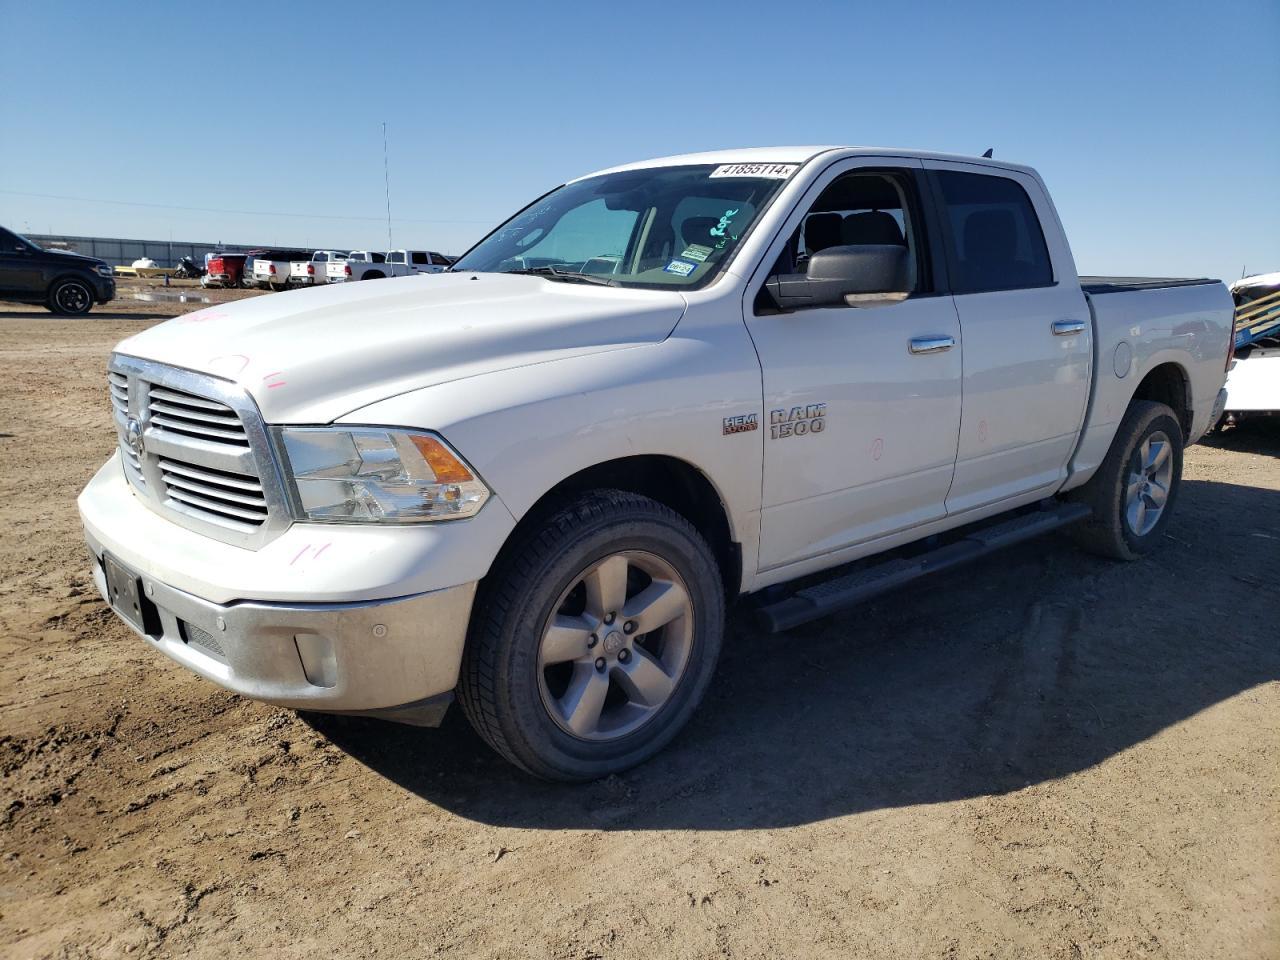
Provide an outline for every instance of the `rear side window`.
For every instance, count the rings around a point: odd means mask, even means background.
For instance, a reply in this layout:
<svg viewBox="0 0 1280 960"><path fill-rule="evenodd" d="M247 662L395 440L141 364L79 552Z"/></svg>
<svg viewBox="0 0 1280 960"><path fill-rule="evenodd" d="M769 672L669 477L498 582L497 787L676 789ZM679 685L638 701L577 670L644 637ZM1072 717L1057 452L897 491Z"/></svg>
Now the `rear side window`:
<svg viewBox="0 0 1280 960"><path fill-rule="evenodd" d="M417 251L413 251L411 254L413 264L418 265L428 265L429 263L427 254L425 252Z"/></svg>
<svg viewBox="0 0 1280 960"><path fill-rule="evenodd" d="M1041 226L1030 199L1020 184L1006 177L938 170L934 175L942 196L954 259L951 281L954 293L970 293L1051 285L1053 281L1052 269Z"/></svg>

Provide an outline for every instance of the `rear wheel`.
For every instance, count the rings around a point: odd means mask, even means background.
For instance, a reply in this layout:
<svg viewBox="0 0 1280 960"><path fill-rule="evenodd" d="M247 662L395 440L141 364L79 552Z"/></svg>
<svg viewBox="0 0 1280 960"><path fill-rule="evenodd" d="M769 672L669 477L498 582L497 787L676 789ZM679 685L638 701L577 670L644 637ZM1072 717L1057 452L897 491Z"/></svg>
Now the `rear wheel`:
<svg viewBox="0 0 1280 960"><path fill-rule="evenodd" d="M361 280L372 280L385 278L385 274L380 271L369 271L362 275Z"/></svg>
<svg viewBox="0 0 1280 960"><path fill-rule="evenodd" d="M490 575L478 597L462 671L460 698L471 724L498 753L534 775L553 780L585 781L625 770L651 757L674 737L696 709L713 674L723 634L724 598L717 563L707 543L684 518L651 499L619 491L596 491L571 502L521 537Z"/></svg>
<svg viewBox="0 0 1280 960"><path fill-rule="evenodd" d="M1166 405L1149 401L1134 401L1122 421L1107 456L1090 482L1071 494L1071 498L1090 505L1093 516L1073 529L1074 539L1091 552L1118 559L1131 560L1147 552L1159 542L1176 500L1181 478L1184 441L1181 427L1172 410Z"/></svg>
<svg viewBox="0 0 1280 960"><path fill-rule="evenodd" d="M87 282L74 278L59 280L50 290L47 303L47 308L58 315L73 316L88 314L94 302L94 295Z"/></svg>

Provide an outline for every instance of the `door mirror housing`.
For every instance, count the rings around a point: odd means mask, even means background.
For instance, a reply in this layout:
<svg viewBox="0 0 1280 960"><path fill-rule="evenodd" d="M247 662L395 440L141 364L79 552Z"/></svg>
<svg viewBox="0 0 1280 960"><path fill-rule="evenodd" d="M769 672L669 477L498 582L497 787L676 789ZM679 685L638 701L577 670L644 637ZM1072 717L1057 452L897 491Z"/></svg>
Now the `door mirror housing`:
<svg viewBox="0 0 1280 960"><path fill-rule="evenodd" d="M908 296L908 250L900 244L867 244L829 247L810 256L806 273L775 275L765 285L782 310L821 306L874 306L900 302Z"/></svg>

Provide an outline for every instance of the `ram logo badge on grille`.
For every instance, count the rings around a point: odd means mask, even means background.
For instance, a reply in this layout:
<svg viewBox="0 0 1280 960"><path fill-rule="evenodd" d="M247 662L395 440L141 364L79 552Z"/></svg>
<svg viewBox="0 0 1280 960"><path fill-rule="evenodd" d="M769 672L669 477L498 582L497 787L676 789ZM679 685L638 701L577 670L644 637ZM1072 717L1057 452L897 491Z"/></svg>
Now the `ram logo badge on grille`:
<svg viewBox="0 0 1280 960"><path fill-rule="evenodd" d="M145 452L145 448L142 425L139 420L135 418L129 418L126 425L126 441L131 450L140 458Z"/></svg>

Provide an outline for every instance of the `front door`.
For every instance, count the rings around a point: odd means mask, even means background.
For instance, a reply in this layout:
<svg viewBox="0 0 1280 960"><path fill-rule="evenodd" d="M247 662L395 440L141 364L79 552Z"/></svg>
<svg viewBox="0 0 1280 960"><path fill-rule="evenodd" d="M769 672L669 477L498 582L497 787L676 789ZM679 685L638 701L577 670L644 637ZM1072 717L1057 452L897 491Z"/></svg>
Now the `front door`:
<svg viewBox="0 0 1280 960"><path fill-rule="evenodd" d="M838 163L817 180L771 248L772 273L802 273L810 255L831 246L902 244L909 250L909 296L901 302L883 306L827 306L778 312L756 276L749 287L745 318L761 362L766 420L761 429L764 452L760 569L765 570L797 564L943 517L955 463L961 412L961 331L951 297L935 282L932 265L936 255L926 237L919 162L897 160L892 166L868 159Z"/></svg>

